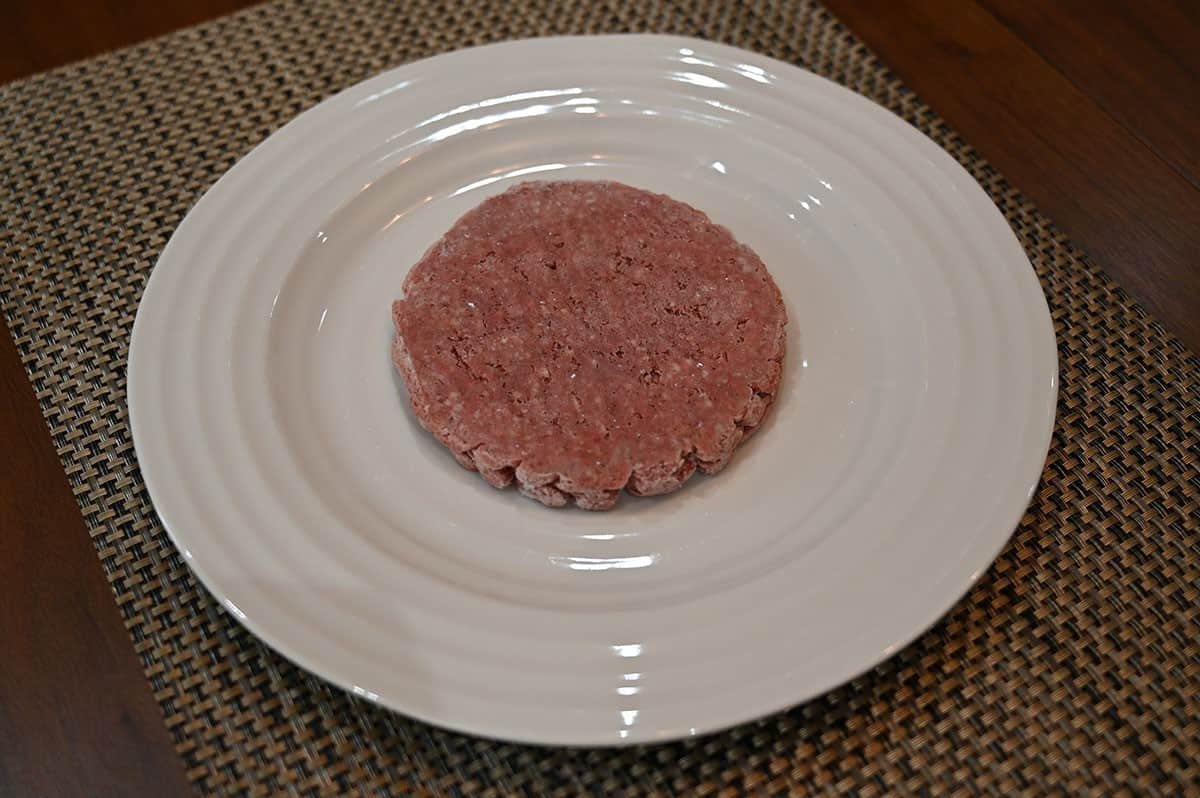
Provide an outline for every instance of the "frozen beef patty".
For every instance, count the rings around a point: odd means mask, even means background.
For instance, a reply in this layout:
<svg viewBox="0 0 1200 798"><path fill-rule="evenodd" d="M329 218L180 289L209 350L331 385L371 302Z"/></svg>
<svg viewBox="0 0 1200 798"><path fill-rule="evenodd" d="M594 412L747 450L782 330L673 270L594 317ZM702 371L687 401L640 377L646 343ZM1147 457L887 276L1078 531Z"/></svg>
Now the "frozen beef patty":
<svg viewBox="0 0 1200 798"><path fill-rule="evenodd" d="M566 181L522 183L468 211L413 267L391 312L396 330L392 353L420 423L459 459L498 489L515 482L522 493L549 506L576 505L593 511L611 508L622 488L636 495L662 494L678 489L696 470L713 475L726 466L736 446L759 426L779 387L787 318L780 292L758 256L697 209L668 197L613 182Z"/></svg>

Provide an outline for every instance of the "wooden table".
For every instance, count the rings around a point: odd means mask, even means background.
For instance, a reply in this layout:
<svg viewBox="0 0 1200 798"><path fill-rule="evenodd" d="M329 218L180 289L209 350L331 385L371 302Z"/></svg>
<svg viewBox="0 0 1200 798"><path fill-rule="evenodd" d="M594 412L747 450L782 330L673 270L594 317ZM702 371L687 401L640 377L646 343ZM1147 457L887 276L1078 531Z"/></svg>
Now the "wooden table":
<svg viewBox="0 0 1200 798"><path fill-rule="evenodd" d="M914 0L826 0L826 4L964 137L1054 219L1086 252L1194 351L1200 351L1200 95L1200 5L1186 0L1124 3L1095 0ZM188 784L125 630L11 338L0 334L0 450L7 456L0 477L0 796L186 795ZM0 33L0 83L248 5L240 0L192 0L180 5L145 0L5 2L6 27Z"/></svg>

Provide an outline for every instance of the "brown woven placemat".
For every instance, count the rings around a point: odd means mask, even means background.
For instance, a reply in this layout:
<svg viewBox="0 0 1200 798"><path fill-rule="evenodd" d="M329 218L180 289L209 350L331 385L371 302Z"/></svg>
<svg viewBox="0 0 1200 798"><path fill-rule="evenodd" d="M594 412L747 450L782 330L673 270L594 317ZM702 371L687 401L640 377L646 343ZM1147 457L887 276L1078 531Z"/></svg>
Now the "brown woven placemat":
<svg viewBox="0 0 1200 798"><path fill-rule="evenodd" d="M927 792L1200 794L1200 486L1198 361L1067 242L1060 232L973 152L817 3L810 0L757 0L737 6L716 0L639 0L588 5L525 0L494 10L455 0L347 2L279 2L0 89L0 299L138 653L189 776L201 791L226 794L619 795L704 795ZM156 520L134 459L125 406L124 375L129 332L145 279L172 231L199 195L252 146L307 106L386 67L452 48L529 35L633 30L697 35L768 53L832 78L893 109L939 142L985 185L1026 247L1049 299L1059 343L1062 373L1058 423L1041 490L992 572L935 629L875 671L805 706L713 737L665 746L622 750L552 750L483 741L434 729L354 699L291 665L245 632L199 587Z"/></svg>

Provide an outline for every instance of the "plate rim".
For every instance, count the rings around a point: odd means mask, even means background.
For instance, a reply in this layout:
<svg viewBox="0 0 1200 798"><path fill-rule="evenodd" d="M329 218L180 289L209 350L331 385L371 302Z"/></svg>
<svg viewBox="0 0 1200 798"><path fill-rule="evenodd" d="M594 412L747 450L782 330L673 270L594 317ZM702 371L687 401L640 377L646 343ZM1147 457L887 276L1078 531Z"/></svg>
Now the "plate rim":
<svg viewBox="0 0 1200 798"><path fill-rule="evenodd" d="M138 385L145 367L141 344L146 335L146 312L162 264L170 262L172 251L197 223L195 213L233 173L282 134L336 102L363 92L370 83L396 80L397 73L465 52L582 41L618 42L631 39L660 42L666 47L697 47L723 55L742 54L760 64L767 64L790 77L815 79L835 88L838 98L872 107L877 117L901 122L941 155L942 163L964 176L991 207L991 215L1001 222L1027 265L1025 279L1031 281L1041 302L1030 311L1043 322L1041 331L1031 331L1032 349L1044 348L1052 378L1044 416L1026 422L1040 421L1039 465L1034 488L1026 500L1005 515L1005 533L971 569L971 576L959 587L948 589L949 600L936 602L941 608L923 625L916 625L900 636L895 647L857 669L843 669L844 675L779 703L771 713L785 711L821 695L868 672L917 640L953 609L988 570L1011 540L1034 495L1053 439L1057 410L1059 367L1056 336L1045 293L1022 244L985 189L954 157L904 118L855 91L797 65L737 47L697 38L653 33L628 33L538 37L512 40L459 49L409 61L370 76L312 105L272 132L238 160L193 203L171 235L145 283L131 331L126 369L127 402L134 453L156 513L171 541L200 583L235 620L261 641L305 671L356 696L436 727L496 740L548 746L575 745L610 747L671 741L687 735L680 732L665 738L637 736L620 740L609 736L548 740L545 734L523 733L515 725L505 730L459 725L444 718L432 717L390 700L380 700L312 663L312 657L266 631L257 620L239 613L225 591L219 590L204 565L190 556L176 523L168 519L154 499L159 476L145 468L147 431L139 435ZM718 722L703 726L692 734L712 734L764 716L764 712L756 707L741 714L733 713Z"/></svg>

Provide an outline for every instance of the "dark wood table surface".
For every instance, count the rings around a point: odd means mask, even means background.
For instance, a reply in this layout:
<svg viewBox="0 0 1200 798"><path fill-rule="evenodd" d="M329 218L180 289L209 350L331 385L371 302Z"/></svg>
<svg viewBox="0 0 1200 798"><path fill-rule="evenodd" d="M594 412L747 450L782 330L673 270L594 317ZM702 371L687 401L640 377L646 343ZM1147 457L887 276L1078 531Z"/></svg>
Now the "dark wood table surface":
<svg viewBox="0 0 1200 798"><path fill-rule="evenodd" d="M930 105L1059 225L1084 251L1192 349L1200 352L1200 3L1193 0L910 0L825 0L827 5ZM167 796L188 794L187 782L120 616L10 335L0 334L0 611L0 796ZM0 84L250 5L240 0L40 0L1 1Z"/></svg>

